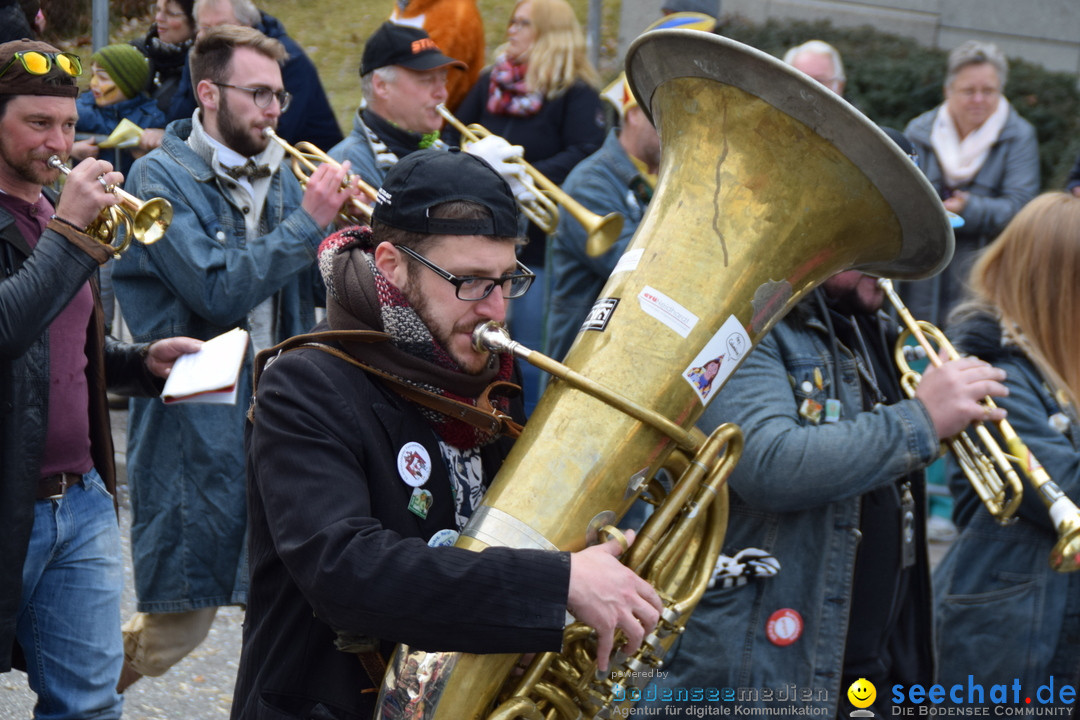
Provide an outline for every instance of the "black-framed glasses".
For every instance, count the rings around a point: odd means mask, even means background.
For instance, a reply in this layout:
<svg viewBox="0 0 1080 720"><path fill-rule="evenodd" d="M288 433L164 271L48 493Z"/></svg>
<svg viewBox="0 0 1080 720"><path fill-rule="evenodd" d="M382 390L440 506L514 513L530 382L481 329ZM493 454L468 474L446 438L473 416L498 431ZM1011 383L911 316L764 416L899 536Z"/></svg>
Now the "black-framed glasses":
<svg viewBox="0 0 1080 720"><path fill-rule="evenodd" d="M517 265L518 273L504 275L498 278L475 276L457 276L436 265L418 253L403 245L395 245L398 249L419 262L455 286L457 298L464 301L479 301L489 296L496 286L501 287L504 299L518 298L525 294L535 279L535 274L518 260Z"/></svg>
<svg viewBox="0 0 1080 720"><path fill-rule="evenodd" d="M274 91L266 87L252 87L238 86L230 84L217 82L212 82L212 84L222 87L236 89L250 93L256 106L260 108L267 108L270 104L271 100L277 98L282 114L286 111L290 105L292 96L288 91Z"/></svg>
<svg viewBox="0 0 1080 720"><path fill-rule="evenodd" d="M62 71L68 75L74 77L81 75L83 69L81 59L76 55L66 52L20 51L15 53L11 59L0 71L0 78L18 61L27 73L38 76L47 74L55 64Z"/></svg>

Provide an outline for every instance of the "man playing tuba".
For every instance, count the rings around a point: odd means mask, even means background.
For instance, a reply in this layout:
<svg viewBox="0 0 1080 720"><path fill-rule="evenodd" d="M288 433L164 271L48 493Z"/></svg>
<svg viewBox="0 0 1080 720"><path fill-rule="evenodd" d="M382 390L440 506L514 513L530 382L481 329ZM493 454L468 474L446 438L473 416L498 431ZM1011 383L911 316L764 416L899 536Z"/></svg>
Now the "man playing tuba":
<svg viewBox="0 0 1080 720"><path fill-rule="evenodd" d="M423 650L517 653L560 649L567 610L597 630L601 664L606 665L616 629L625 634L630 652L656 624L662 604L652 586L616 560L620 546L613 541L574 553L493 547L480 553L452 546L511 447L523 405L498 388L520 377L511 355L495 355L474 348L471 333L479 323L504 321L509 301L526 293L535 276L515 258L520 239L517 208L510 186L488 164L466 153L426 149L411 154L392 167L378 195L371 228L354 228L327 238L319 257L328 292L326 328L338 334L309 337L299 349L279 352L258 380L248 439L251 588L232 718L262 718L269 707L280 717L346 716L371 717L388 655L398 641ZM414 702L424 702L423 673L414 672Z"/></svg>

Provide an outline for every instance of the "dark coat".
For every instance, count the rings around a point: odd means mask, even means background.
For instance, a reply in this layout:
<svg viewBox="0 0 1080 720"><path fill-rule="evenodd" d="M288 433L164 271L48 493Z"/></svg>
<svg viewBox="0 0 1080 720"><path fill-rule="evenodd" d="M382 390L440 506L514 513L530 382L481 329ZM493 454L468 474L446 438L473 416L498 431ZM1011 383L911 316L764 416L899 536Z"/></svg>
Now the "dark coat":
<svg viewBox="0 0 1080 720"><path fill-rule="evenodd" d="M569 581L568 553L490 548L479 553L452 547L429 548L426 543L436 531L455 528L451 483L436 436L417 408L352 364L315 349L304 348L283 354L273 361L258 382L254 419L247 432L250 586L242 655L234 696L232 718L372 718L376 694L357 657L335 649L336 629L381 640L383 657L388 657L394 643L405 642L417 649L480 652L556 651L561 644ZM425 520L407 510L412 488L404 482L398 465L400 450L409 442L422 444L431 459L431 475L424 486L434 498ZM490 482L511 444L504 438L481 451L485 479Z"/></svg>
<svg viewBox="0 0 1080 720"><path fill-rule="evenodd" d="M0 208L0 444L0 547L0 673L10 670L16 620L22 589L22 571L33 522L33 508L48 424L49 348L49 325L110 254L106 247L53 220L32 252L9 213ZM158 387L146 369L139 345L122 344L104 335L104 315L94 282L95 305L87 335L86 349L92 459L110 492L116 484L105 382L128 394L157 392ZM121 378L130 381L126 387L118 386Z"/></svg>
<svg viewBox="0 0 1080 720"><path fill-rule="evenodd" d="M599 149L605 138L606 130L601 100L597 91L580 80L555 99L545 99L540 110L534 115L523 117L492 114L487 108L491 69L486 69L458 108L456 115L464 124L478 123L514 145L521 145L524 150L524 159L557 185L561 185L572 168L586 157ZM455 145L459 139L452 133L446 133Z"/></svg>

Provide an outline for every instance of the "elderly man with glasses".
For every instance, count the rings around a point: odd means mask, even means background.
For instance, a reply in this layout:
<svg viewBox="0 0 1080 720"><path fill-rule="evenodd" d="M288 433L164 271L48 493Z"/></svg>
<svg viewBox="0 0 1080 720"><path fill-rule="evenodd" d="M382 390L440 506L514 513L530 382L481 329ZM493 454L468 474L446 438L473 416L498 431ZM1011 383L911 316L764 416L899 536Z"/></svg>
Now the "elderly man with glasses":
<svg viewBox="0 0 1080 720"><path fill-rule="evenodd" d="M249 27L221 26L201 32L189 55L199 106L191 119L170 123L161 147L134 163L126 189L142 198L162 197L173 203L174 219L163 239L153 245L136 247L114 273L116 294L133 335L143 342L182 332L206 340L236 327L249 331L254 352L309 329L325 295L315 267L315 250L344 203L354 194L343 187L346 169L324 165L312 174L305 190L290 172L281 147L265 138L265 128L275 128L290 99L283 86L280 64L286 55L280 43ZM124 626L126 664L121 689L142 675L159 676L202 641L219 606L245 603L243 426L246 403L242 397L235 405L193 404L166 405L156 400L131 404L128 463L134 517L132 543L138 611ZM251 387L250 355L242 370L239 387Z"/></svg>
<svg viewBox="0 0 1080 720"><path fill-rule="evenodd" d="M515 653L560 649L567 610L597 629L600 661L605 665L617 630L625 634L630 652L655 625L662 605L652 586L617 561L619 546L613 541L574 553L493 547L478 553L452 546L511 447L524 411L519 395L506 383L521 377L512 357L476 349L470 336L478 324L504 321L509 301L527 292L534 276L515 257L520 239L517 208L509 184L484 161L462 152L425 149L406 156L390 170L379 192L370 228L354 228L329 237L319 255L327 292L327 330L284 345L259 377L248 433L251 588L232 718L372 717L387 658L398 641L428 650ZM389 706L431 702L406 690L386 696ZM406 659L396 670L416 674L417 666ZM421 677L399 677L405 687Z"/></svg>

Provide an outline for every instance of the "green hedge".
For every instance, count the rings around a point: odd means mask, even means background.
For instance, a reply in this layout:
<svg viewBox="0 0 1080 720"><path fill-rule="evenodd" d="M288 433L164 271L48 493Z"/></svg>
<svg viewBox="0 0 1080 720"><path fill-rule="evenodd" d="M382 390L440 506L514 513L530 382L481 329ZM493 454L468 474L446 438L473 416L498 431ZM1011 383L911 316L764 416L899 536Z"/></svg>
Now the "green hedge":
<svg viewBox="0 0 1080 720"><path fill-rule="evenodd" d="M910 119L941 104L947 51L922 47L911 39L880 32L869 26L854 28L837 28L827 21L812 22L771 20L762 25L755 25L735 16L722 20L718 33L781 58L788 48L812 39L824 40L837 48L843 58L847 80L846 97L874 122L902 130ZM1080 149L1080 92L1075 75L1050 71L1027 61L1010 58L1006 96L1021 115L1034 125L1038 134L1043 185L1046 190L1060 188Z"/></svg>

